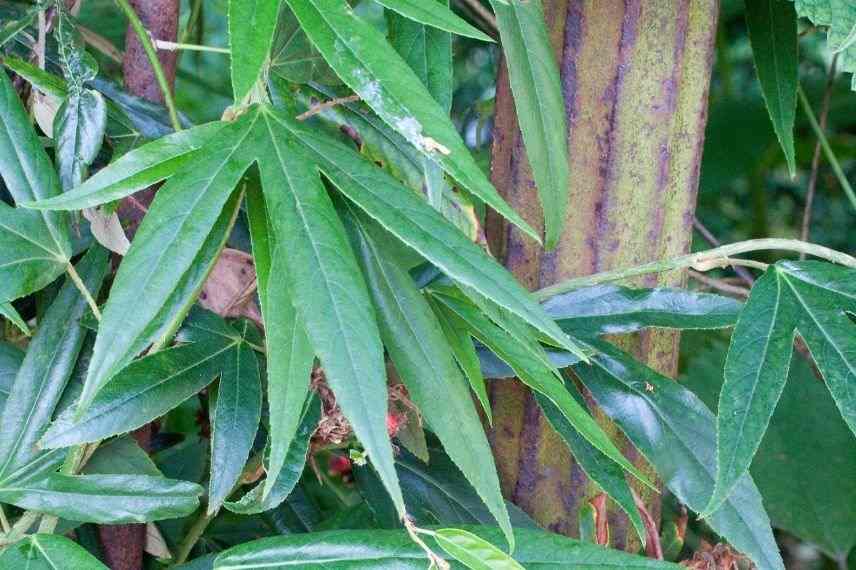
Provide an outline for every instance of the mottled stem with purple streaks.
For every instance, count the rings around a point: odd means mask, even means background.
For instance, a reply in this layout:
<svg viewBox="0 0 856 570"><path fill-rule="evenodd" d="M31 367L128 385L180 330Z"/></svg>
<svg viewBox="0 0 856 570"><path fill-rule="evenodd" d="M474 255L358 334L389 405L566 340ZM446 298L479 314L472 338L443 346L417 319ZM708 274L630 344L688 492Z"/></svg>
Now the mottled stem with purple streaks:
<svg viewBox="0 0 856 570"><path fill-rule="evenodd" d="M717 0L544 0L549 33L560 64L568 124L570 196L565 232L559 246L549 253L492 214L486 224L492 249L526 286L534 290L568 278L680 255L689 250L707 111L707 96L712 64L718 9ZM561 441L546 423L529 392L517 381L502 381L490 387L495 422L490 434L505 495L549 529L572 536L578 534L578 509L599 492L572 459ZM492 181L511 205L534 227L539 227L542 215L517 124L505 66L499 70L492 168ZM623 347L668 376L676 373L678 336L672 333L654 332L620 340ZM635 550L640 545L624 515L611 506L609 515L612 547ZM682 273L641 277L639 285L678 285L684 280ZM643 462L612 425L597 413L602 424L619 441L631 459ZM639 488L653 516L659 518L659 501Z"/></svg>

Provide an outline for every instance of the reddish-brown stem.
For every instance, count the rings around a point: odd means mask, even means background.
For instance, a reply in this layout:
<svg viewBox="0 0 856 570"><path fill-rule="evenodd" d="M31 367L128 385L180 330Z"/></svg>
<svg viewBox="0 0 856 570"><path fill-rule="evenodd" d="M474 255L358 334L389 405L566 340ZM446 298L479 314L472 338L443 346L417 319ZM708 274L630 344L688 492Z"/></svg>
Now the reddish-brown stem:
<svg viewBox="0 0 856 570"><path fill-rule="evenodd" d="M801 236L801 241L807 241L809 237L811 222L813 205L819 169L822 147L821 140L816 143L812 162L811 171L806 194L806 202L802 221ZM831 97L833 89L838 57L839 53L835 53L831 62L826 83L825 91L820 114L819 124L822 131L826 129ZM800 259L805 259L805 254L800 254Z"/></svg>

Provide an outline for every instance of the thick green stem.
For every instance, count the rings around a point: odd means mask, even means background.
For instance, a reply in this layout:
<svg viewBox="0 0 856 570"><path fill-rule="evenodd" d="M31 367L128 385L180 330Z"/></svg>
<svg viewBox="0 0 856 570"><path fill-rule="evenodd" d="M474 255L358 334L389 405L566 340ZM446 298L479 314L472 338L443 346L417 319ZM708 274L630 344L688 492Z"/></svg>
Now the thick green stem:
<svg viewBox="0 0 856 570"><path fill-rule="evenodd" d="M198 517L193 523L182 540L178 547L174 563L175 566L183 564L189 556L193 548L201 537L210 523L216 515L216 513L212 514L207 512L207 509L203 509Z"/></svg>
<svg viewBox="0 0 856 570"><path fill-rule="evenodd" d="M162 66L158 58L156 49L148 32L138 16L127 0L116 0L116 2L125 15L138 38L144 50L155 75L158 84L163 96L165 105L168 111L171 123L175 131L180 131L182 128L178 115L172 92Z"/></svg>
<svg viewBox="0 0 856 570"><path fill-rule="evenodd" d="M714 268L732 265L746 265L750 260L733 259L732 256L754 251L767 250L782 250L814 256L835 263L856 268L856 258L826 247L797 240L769 238L750 240L729 244L701 252L680 256L670 259L657 261L628 268L603 272L587 276L565 280L559 283L536 291L534 295L540 300L581 288L655 273L661 273L679 269L690 268L700 271L706 271Z"/></svg>
<svg viewBox="0 0 856 570"><path fill-rule="evenodd" d="M94 298L72 264L68 263L66 267L66 270L70 278L87 302L95 317L100 323L101 317L101 313L97 304Z"/></svg>

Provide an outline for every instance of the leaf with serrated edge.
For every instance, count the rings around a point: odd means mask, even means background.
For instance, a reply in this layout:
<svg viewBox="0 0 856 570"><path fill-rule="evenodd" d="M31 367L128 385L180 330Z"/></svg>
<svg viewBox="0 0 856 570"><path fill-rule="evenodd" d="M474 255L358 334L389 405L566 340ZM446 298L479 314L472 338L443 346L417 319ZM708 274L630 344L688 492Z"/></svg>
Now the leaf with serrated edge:
<svg viewBox="0 0 856 570"><path fill-rule="evenodd" d="M18 371L0 421L0 482L6 482L17 474L26 473L42 454L35 446L50 422L77 361L86 332L78 323L87 309L87 303L73 283L69 279L40 321L38 331L31 341L26 355ZM108 268L107 251L95 245L77 265L78 273L88 289L97 295Z"/></svg>
<svg viewBox="0 0 856 570"><path fill-rule="evenodd" d="M239 480L253 445L261 416L262 398L259 364L254 352L246 343L242 342L227 354L217 389L216 403L211 423L211 458L208 511L214 514Z"/></svg>
<svg viewBox="0 0 856 570"><path fill-rule="evenodd" d="M23 508L54 515L68 520L104 524L139 523L187 516L198 508L202 488L196 484L159 477L140 475L90 475L74 476L51 474L47 478L23 484L0 486L0 501Z"/></svg>
<svg viewBox="0 0 856 570"><path fill-rule="evenodd" d="M446 114L433 99L419 79L376 29L355 15L345 0L286 0L300 22L303 29L336 73L384 120L431 160L437 163L463 186L536 240L540 237L501 197L477 165Z"/></svg>
<svg viewBox="0 0 856 570"><path fill-rule="evenodd" d="M587 358L573 340L560 330L554 321L548 317L525 289L503 268L415 194L404 187L389 175L363 159L347 146L304 126L281 113L272 112L271 117L279 127L290 132L312 155L322 171L346 197L388 231L442 270L452 278L472 288L499 305L509 310L568 350Z"/></svg>
<svg viewBox="0 0 856 570"><path fill-rule="evenodd" d="M626 459L594 420L586 411L570 394L551 367L529 351L508 333L492 323L475 307L455 298L439 294L434 297L449 309L454 312L468 324L471 334L512 367L521 381L531 388L545 395L559 408L564 416L588 442L647 486L653 489L654 487L641 472Z"/></svg>
<svg viewBox="0 0 856 570"><path fill-rule="evenodd" d="M564 103L557 62L546 29L544 15L540 0L507 2L492 1L500 34L518 121L544 213L545 225L545 247L550 250L557 244L562 232L568 199L569 176Z"/></svg>
<svg viewBox="0 0 856 570"><path fill-rule="evenodd" d="M592 340L592 344L601 353L592 358L592 365L575 365L573 370L591 392L600 408L621 427L623 432L645 458L653 465L667 487L679 501L697 513L703 509L712 493L715 481L715 418L708 408L693 394L674 381L664 377L604 341ZM749 475L744 473L722 507L706 519L711 528L754 562L760 570L784 570L784 566L757 488Z"/></svg>
<svg viewBox="0 0 856 570"><path fill-rule="evenodd" d="M160 351L135 361L116 375L96 396L84 412L80 415L75 408L70 408L55 421L43 436L40 445L45 448L57 448L98 441L114 435L125 433L144 425L169 411L196 394L213 381L225 366L228 352L235 350L238 341L213 337L208 340L178 346Z"/></svg>
<svg viewBox="0 0 856 570"><path fill-rule="evenodd" d="M447 453L482 498L505 533L512 551L514 539L488 442L465 381L455 362L436 317L407 271L397 265L383 249L384 231L369 221L350 216L352 236L380 321L381 336L393 362L415 404L443 445ZM444 394L442 399L437 399L437 394Z"/></svg>
<svg viewBox="0 0 856 570"><path fill-rule="evenodd" d="M73 190L52 198L20 204L25 207L48 210L76 210L94 207L126 197L137 191L170 177L181 169L190 166L199 156L195 152L210 141L223 126L222 122L213 122L171 134L146 144L127 153L100 171Z"/></svg>
<svg viewBox="0 0 856 570"><path fill-rule="evenodd" d="M790 262L784 261L772 266L755 284L733 334L725 369L725 379L718 408L717 487L704 513L712 513L728 494L736 479L747 471L758 448L786 383L795 334L799 333L808 347L846 423L856 435L856 327L844 311L856 311L856 269L836 266L818 261Z"/></svg>
<svg viewBox="0 0 856 570"><path fill-rule="evenodd" d="M240 103L253 88L267 59L272 45L281 0L230 0L228 4L228 20L232 83L235 102Z"/></svg>
<svg viewBox="0 0 856 570"><path fill-rule="evenodd" d="M769 115L785 156L790 174L794 178L796 171L794 140L798 78L798 43L797 16L793 5L779 0L747 0L745 4L746 8L746 18L755 66Z"/></svg>
<svg viewBox="0 0 856 570"><path fill-rule="evenodd" d="M267 109L258 128L267 130L267 154L258 157L266 203L276 242L282 244L274 253L284 261L286 279L295 307L300 315L339 405L378 470L400 513L404 515L404 506L395 471L391 444L386 430L387 402L386 373L379 333L368 292L342 226L310 155L279 124Z"/></svg>
<svg viewBox="0 0 856 570"><path fill-rule="evenodd" d="M199 157L191 167L178 173L161 188L139 228L132 246L119 268L103 316L81 399L81 412L85 409L99 390L142 349L140 336L157 317L179 285L184 274L193 264L240 178L253 160L243 148L258 117L256 111L251 111L225 126L201 149ZM142 298L147 300L143 305L138 301Z"/></svg>
<svg viewBox="0 0 856 570"><path fill-rule="evenodd" d="M490 37L472 26L458 16L446 6L433 0L375 0L380 4L404 17L428 26L446 31L457 35L464 36L489 42L493 41Z"/></svg>

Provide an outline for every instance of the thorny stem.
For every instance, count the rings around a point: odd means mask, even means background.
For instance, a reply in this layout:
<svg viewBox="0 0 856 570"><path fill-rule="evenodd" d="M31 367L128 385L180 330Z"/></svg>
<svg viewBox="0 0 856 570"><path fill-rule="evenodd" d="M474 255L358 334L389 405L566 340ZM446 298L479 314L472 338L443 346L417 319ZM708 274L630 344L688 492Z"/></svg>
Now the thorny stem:
<svg viewBox="0 0 856 570"><path fill-rule="evenodd" d="M79 290L87 302L95 317L100 323L101 317L101 313L95 300L77 272L73 265L69 262L66 267L66 270L69 276L75 285Z"/></svg>
<svg viewBox="0 0 856 570"><path fill-rule="evenodd" d="M806 196L806 202L803 217L801 231L801 241L808 241L811 222L813 205L819 169L820 158L822 147L820 140L816 143L812 161L811 170ZM827 124L828 115L833 88L838 58L839 54L837 52L833 57L829 68L820 115L819 128L821 132L825 132ZM799 258L804 259L805 254L801 254Z"/></svg>
<svg viewBox="0 0 856 570"><path fill-rule="evenodd" d="M854 209L856 209L856 194L846 177L844 172L827 139L812 110L809 102L801 86L798 86L798 94L801 105L818 140L841 186Z"/></svg>
<svg viewBox="0 0 856 570"><path fill-rule="evenodd" d="M440 556L435 553L422 539L419 535L422 534L434 536L434 532L418 528L412 520L408 516L404 516L403 522L406 530L411 540L421 548L426 554L430 563L429 568L436 568L440 570L449 570L450 566L448 562Z"/></svg>
<svg viewBox="0 0 856 570"><path fill-rule="evenodd" d="M734 259L730 256L761 250L782 250L804 253L856 269L856 258L826 247L797 240L767 238L742 241L701 252L681 256L666 260L657 261L629 268L603 272L584 277L570 279L539 290L534 293L535 297L541 300L584 287L650 274L686 268L692 268L698 271L705 271L738 263L746 264L747 260Z"/></svg>
<svg viewBox="0 0 856 570"><path fill-rule="evenodd" d="M176 132L182 130L174 99L151 37L136 13L127 0L115 0L118 5L125 15L138 38L144 50L155 75L157 81L164 98L164 103L168 111L171 123Z"/></svg>

